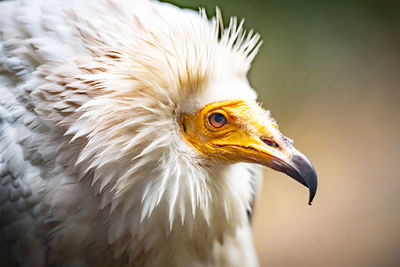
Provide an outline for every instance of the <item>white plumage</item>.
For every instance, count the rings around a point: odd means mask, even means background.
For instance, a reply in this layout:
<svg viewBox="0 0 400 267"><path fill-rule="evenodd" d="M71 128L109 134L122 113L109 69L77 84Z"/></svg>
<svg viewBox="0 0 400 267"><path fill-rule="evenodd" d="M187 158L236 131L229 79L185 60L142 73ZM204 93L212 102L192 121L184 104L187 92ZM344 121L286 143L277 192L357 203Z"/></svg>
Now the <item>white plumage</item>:
<svg viewBox="0 0 400 267"><path fill-rule="evenodd" d="M257 266L247 214L260 178L260 167L250 163L233 163L207 159L183 140L179 120L181 114L192 114L209 103L227 100L255 101L256 95L247 82L246 75L252 60L258 49L258 35L246 35L234 19L226 30L220 29L221 15L210 21L203 15L162 3L150 1L108 0L95 1L24 0L0 3L0 227L9 251L10 261L23 266Z"/></svg>

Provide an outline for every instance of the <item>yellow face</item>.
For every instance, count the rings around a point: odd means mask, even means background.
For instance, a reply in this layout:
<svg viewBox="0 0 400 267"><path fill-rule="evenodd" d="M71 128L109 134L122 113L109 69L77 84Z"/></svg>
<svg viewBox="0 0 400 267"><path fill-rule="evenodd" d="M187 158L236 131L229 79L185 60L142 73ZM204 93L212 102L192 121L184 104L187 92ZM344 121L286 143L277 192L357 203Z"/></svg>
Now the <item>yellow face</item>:
<svg viewBox="0 0 400 267"><path fill-rule="evenodd" d="M306 157L297 151L292 145L291 140L285 137L279 132L278 127L275 121L271 119L267 111L263 110L256 102L247 102L240 100L236 101L224 101L212 103L207 105L197 112L190 114L182 114L180 120L181 132L188 144L193 147L202 155L207 159L217 161L219 160L233 162L248 162L261 164L285 173L310 188L310 202L316 190L316 174L311 164Z"/></svg>
<svg viewBox="0 0 400 267"><path fill-rule="evenodd" d="M209 104L197 112L192 114L183 114L181 118L181 128L184 136L190 145L194 146L198 152L210 159L217 159L237 162L241 161L259 163L265 165L269 158L274 157L288 157L291 153L291 144L284 141L286 140L279 131L277 125L269 116L256 102L252 103L248 103L243 101L223 101Z"/></svg>

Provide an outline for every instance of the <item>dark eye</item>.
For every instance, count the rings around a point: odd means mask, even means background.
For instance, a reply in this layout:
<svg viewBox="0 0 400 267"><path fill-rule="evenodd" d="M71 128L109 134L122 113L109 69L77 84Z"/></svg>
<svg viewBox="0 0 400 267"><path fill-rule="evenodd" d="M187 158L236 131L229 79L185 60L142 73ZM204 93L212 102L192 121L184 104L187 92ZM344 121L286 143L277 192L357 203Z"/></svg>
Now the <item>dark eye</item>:
<svg viewBox="0 0 400 267"><path fill-rule="evenodd" d="M213 127L218 128L222 127L223 126L227 123L227 119L226 118L223 114L219 113L212 113L208 118L209 122Z"/></svg>

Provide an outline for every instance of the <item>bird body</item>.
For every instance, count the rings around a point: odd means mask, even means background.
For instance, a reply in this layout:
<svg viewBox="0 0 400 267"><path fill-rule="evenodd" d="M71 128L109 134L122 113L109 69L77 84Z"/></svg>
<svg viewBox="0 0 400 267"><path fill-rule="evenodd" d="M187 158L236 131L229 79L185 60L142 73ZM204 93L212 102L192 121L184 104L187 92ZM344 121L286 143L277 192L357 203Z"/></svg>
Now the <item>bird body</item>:
<svg viewBox="0 0 400 267"><path fill-rule="evenodd" d="M301 180L302 172L291 173L278 164L255 155L258 149L244 153L237 143L245 137L239 131L249 128L252 136L258 131L280 135L275 123L256 103L256 94L247 81L246 74L259 46L258 35L246 35L234 19L226 30L221 29L221 15L210 21L203 14L152 1L105 0L99 1L23 0L0 3L0 231L3 235L3 246L7 247L10 264L25 266L257 266L247 213L251 210L261 174L260 163L285 172L311 188L309 180ZM261 120L264 124L259 128L235 124L237 117L248 120ZM293 150L287 139L280 139L273 144L287 145L288 149L279 152L282 157ZM224 117L214 121L204 114L215 110ZM221 130L232 126L232 134L217 135L222 119ZM260 137L254 146L272 143ZM235 142L234 147L214 142ZM205 117L210 125L202 123Z"/></svg>

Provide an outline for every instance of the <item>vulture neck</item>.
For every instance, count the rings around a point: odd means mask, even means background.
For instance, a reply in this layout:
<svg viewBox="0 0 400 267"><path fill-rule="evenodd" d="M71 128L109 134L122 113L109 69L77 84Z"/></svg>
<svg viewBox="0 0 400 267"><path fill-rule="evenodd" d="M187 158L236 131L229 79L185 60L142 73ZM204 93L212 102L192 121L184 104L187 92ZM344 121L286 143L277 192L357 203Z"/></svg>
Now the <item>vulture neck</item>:
<svg viewBox="0 0 400 267"><path fill-rule="evenodd" d="M142 190L141 209L132 209L124 214L123 209L116 209L112 223L120 224L120 218L125 217L126 227L132 237L132 247L135 247L135 251L129 251L130 258L141 251L147 251L147 257L164 253L171 255L185 253L197 257L200 262L211 260L211 252L217 243L223 244L225 237L234 236L239 228L247 223L247 209L254 193L250 181L251 177L247 163L203 167L179 160L168 170L168 179L164 181L166 173L160 172L160 176L148 176L148 183L141 188L136 186L136 190ZM123 246L123 234L120 238L115 238L116 245ZM141 192L130 192L131 196ZM141 250L136 246L144 246ZM165 244L174 244L173 246Z"/></svg>

